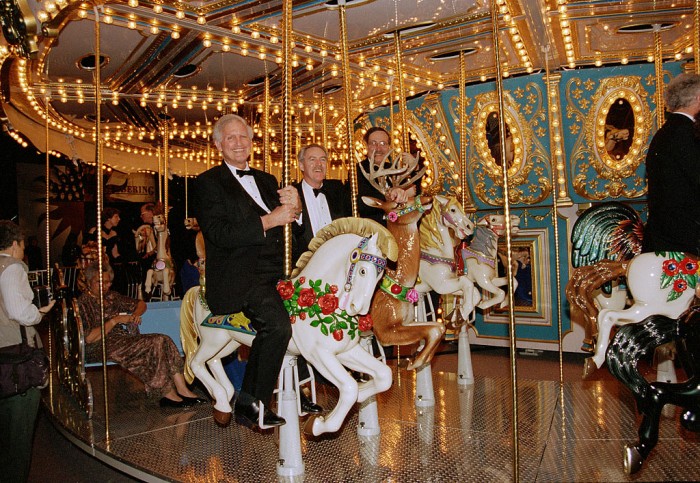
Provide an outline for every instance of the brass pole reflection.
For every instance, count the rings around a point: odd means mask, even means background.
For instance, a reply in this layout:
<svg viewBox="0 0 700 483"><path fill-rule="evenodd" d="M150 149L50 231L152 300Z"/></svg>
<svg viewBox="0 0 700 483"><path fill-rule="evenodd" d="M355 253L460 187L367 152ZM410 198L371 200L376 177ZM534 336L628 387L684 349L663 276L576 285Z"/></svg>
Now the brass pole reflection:
<svg viewBox="0 0 700 483"><path fill-rule="evenodd" d="M96 230L97 234L98 262L100 282L99 287L99 299L101 330L101 340L103 371L103 389L105 413L105 441L110 442L109 407L107 365L104 303L103 268L103 247L101 233L101 217L103 209L103 169L104 165L101 146L102 142L101 129L101 84L100 39L100 22L98 10L95 6L95 68L94 73L95 95L95 157L97 169L97 219Z"/></svg>
<svg viewBox="0 0 700 483"><path fill-rule="evenodd" d="M283 18L282 22L283 30L283 70L284 74L282 79L283 91L283 121L282 125L283 147L282 186L288 186L290 183L290 174L292 159L292 139L293 129L291 112L292 108L292 43L293 39L292 20L292 0L284 0L283 7ZM291 225L287 223L284 227L284 241L285 245L284 256L284 273L286 277L290 276L292 269L292 238Z"/></svg>
<svg viewBox="0 0 700 483"><path fill-rule="evenodd" d="M401 49L400 38L401 38L400 31L397 30L394 34L395 54L396 72L398 80L399 100L399 111L401 122L401 147L404 152L410 152L409 139L409 133L407 121L407 112L406 99L404 93L404 86Z"/></svg>
<svg viewBox="0 0 700 483"><path fill-rule="evenodd" d="M512 235L510 223L509 185L508 172L508 166L505 149L501 149L501 164L503 187L504 213L506 220L506 236L508 291L509 307L508 306L510 341L510 350L513 420L512 434L513 452L512 456L513 474L513 481L519 481L519 449L517 371L516 348L516 329L513 309L514 303L514 296L512 288L513 273L512 268ZM506 121L505 116L505 107L500 55L500 46L498 34L498 10L496 0L491 0L492 41L496 71L496 83L499 108L499 138L501 147L505 146Z"/></svg>
<svg viewBox="0 0 700 483"><path fill-rule="evenodd" d="M343 73L343 82L344 100L346 119L346 129L348 178L350 182L352 210L352 215L357 218L359 214L357 203L358 188L356 164L354 158L351 154L354 153L352 103L350 76L349 54L348 49L346 17L345 0L338 1L339 8L340 30L341 49Z"/></svg>

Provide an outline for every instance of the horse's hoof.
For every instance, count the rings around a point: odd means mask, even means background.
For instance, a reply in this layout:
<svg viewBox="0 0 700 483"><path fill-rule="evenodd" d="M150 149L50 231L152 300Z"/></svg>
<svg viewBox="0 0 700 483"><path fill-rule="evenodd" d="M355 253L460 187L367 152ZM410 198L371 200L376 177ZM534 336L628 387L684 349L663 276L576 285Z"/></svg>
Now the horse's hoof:
<svg viewBox="0 0 700 483"><path fill-rule="evenodd" d="M583 379L586 379L590 377L597 369L597 367L595 363L592 358L587 358L584 360Z"/></svg>
<svg viewBox="0 0 700 483"><path fill-rule="evenodd" d="M637 472L641 469L644 459L636 447L632 445L626 445L624 451L624 462L623 460L624 470L625 474L631 475Z"/></svg>
<svg viewBox="0 0 700 483"><path fill-rule="evenodd" d="M310 415L306 421L303 427L303 431L306 436L312 438L316 436L313 431L313 427L316 420L324 421L323 416L319 415Z"/></svg>
<svg viewBox="0 0 700 483"><path fill-rule="evenodd" d="M218 427L224 428L228 427L231 421L232 417L232 412L224 412L220 411L215 408L211 408L213 409L213 418Z"/></svg>

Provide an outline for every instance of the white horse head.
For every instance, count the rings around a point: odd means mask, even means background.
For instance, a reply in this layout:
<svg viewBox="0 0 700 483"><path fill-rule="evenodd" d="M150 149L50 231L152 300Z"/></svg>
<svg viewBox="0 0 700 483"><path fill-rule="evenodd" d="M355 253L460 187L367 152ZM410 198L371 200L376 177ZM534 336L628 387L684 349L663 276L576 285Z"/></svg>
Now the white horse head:
<svg viewBox="0 0 700 483"><path fill-rule="evenodd" d="M437 194L433 199L437 202L439 218L439 223L452 230L456 239L461 240L473 234L475 227L475 223L469 216L465 214L460 204L454 196L445 197ZM428 217L426 216L421 224L425 224ZM435 209L436 202L432 205Z"/></svg>
<svg viewBox="0 0 700 483"><path fill-rule="evenodd" d="M506 232L506 217L502 214L491 214L483 216L477 223L477 226L487 227L495 233L499 237L504 236ZM520 218L515 215L510 215L510 223L511 233L514 235L518 233L519 229Z"/></svg>

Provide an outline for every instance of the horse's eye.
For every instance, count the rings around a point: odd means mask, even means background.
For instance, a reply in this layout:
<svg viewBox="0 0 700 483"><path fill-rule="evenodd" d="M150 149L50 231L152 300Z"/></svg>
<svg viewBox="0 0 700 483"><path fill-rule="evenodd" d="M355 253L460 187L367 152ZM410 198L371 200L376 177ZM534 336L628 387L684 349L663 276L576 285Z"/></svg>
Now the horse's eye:
<svg viewBox="0 0 700 483"><path fill-rule="evenodd" d="M359 273L361 276L365 276L366 274L366 268L362 267L359 272Z"/></svg>

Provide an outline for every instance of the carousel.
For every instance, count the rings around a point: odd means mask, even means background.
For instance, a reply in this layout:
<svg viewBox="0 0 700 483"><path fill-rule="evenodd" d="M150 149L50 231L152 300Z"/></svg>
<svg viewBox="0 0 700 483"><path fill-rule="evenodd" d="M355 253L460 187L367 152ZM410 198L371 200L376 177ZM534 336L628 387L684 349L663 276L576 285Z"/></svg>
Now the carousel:
<svg viewBox="0 0 700 483"><path fill-rule="evenodd" d="M647 218L645 162L649 141L665 120L664 86L681 72L700 73L700 0L317 0L276 2L3 0L0 49L3 143L18 143L42 164L17 162L14 212L25 231L39 240L45 266L31 275L38 293L58 300L46 328L45 347L53 369L42 399L53 423L68 440L95 458L143 481L692 481L700 476L700 327L698 259L681 252L640 253L638 234ZM315 142L328 150L328 177L347 184L353 216L336 220L318 232L299 260L291 260L292 230L285 230L284 280L277 287L294 324L273 404L287 424L256 431L231 423L236 386L220 361L256 337L243 314L211 315L206 302L206 253L198 246L200 285L181 292L175 282L179 268L171 251L173 227L198 231L188 195L195 177L223 161L212 140L212 125L224 114L239 114L255 132L249 165L274 175L284 187L302 178L295 156L304 146ZM154 223L134 227L134 250L152 254L153 262L138 280L125 283L129 296L149 301L140 332L168 334L184 359L186 381L207 402L183 409L160 407L145 396L143 385L108 358L104 341L99 362L88 361L86 335L76 299L85 263L108 264L101 236L89 246L82 232L99 224L106 207L155 203ZM473 370L472 351L485 345L509 349L509 377L496 377ZM559 355L559 380L538 380L518 372L519 359L545 351ZM373 154L362 138L375 125L390 133L390 147L380 169L365 170L360 162ZM386 195L391 188L420 184L419 193L403 204L357 196L359 176ZM579 381L565 381L562 366L568 353L586 354ZM384 210L386 226L358 217L360 202ZM77 266L64 266L60 252L69 242L84 247ZM298 397L303 384L324 412L309 415ZM301 378L296 365L300 355L312 365L309 378ZM329 310L318 305L323 297L337 301ZM303 291L314 303L300 303Z"/></svg>

